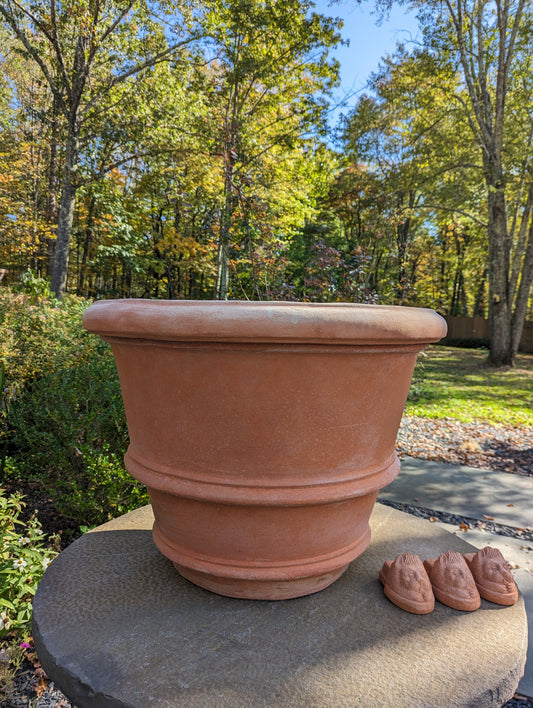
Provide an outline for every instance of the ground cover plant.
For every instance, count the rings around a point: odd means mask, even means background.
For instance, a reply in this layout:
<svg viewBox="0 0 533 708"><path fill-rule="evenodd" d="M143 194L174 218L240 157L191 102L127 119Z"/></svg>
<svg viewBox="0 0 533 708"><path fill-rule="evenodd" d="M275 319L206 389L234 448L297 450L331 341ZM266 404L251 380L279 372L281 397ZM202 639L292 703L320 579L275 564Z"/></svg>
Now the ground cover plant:
<svg viewBox="0 0 533 708"><path fill-rule="evenodd" d="M19 494L8 495L0 488L0 664L0 701L7 696L15 673L31 645L30 628L33 596L46 569L58 553L57 538L48 539L43 533L38 520L32 516L26 524L20 517L24 507L24 502Z"/></svg>
<svg viewBox="0 0 533 708"><path fill-rule="evenodd" d="M47 540L37 519L33 517L26 523L21 520L20 515L24 506L23 498L18 494L8 495L0 488L0 530L1 534L0 563L0 640L10 636L23 640L27 639L31 617L31 602L37 586L44 572L58 551L53 545L55 539Z"/></svg>
<svg viewBox="0 0 533 708"><path fill-rule="evenodd" d="M406 409L406 415L428 418L449 418L468 423L478 420L498 425L533 427L533 354L518 354L516 367L495 368L487 364L487 349L464 349L436 345L421 353L414 374Z"/></svg>

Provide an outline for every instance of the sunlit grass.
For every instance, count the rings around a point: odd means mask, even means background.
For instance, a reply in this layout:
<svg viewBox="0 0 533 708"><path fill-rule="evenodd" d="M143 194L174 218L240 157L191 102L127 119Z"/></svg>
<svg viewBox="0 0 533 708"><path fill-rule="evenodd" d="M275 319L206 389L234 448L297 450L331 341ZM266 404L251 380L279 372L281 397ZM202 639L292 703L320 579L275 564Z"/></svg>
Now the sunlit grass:
<svg viewBox="0 0 533 708"><path fill-rule="evenodd" d="M441 346L433 346L420 354L412 383L406 410L407 415L435 418L451 418L466 422L481 420L495 424L533 427L533 355L519 354L515 368L493 368L487 364L487 351L482 349L463 349Z"/></svg>

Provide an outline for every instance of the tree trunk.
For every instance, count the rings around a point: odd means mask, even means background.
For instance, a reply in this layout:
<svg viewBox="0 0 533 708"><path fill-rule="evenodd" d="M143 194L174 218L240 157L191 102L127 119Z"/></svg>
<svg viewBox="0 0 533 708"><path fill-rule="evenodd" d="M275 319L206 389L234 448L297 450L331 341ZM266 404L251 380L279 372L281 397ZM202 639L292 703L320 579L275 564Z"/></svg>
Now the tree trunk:
<svg viewBox="0 0 533 708"><path fill-rule="evenodd" d="M474 317L478 316L485 317L484 296L486 281L489 269L485 268L480 281L478 287L473 310L473 315Z"/></svg>
<svg viewBox="0 0 533 708"><path fill-rule="evenodd" d="M533 282L533 219L529 226L528 240L522 265L521 276L517 294L515 308L513 313L511 338L512 342L512 348L513 362L519 347L527 311L527 306Z"/></svg>
<svg viewBox="0 0 533 708"><path fill-rule="evenodd" d="M509 256L508 231L505 194L503 188L489 185L488 202L488 212L489 222L488 226L489 246L489 312L490 346L489 362L496 366L513 365L513 357L511 341L511 304L509 300Z"/></svg>
<svg viewBox="0 0 533 708"><path fill-rule="evenodd" d="M172 300L176 299L175 294L174 286L172 276L172 268L168 262L165 267L167 278L167 288L168 300Z"/></svg>
<svg viewBox="0 0 533 708"><path fill-rule="evenodd" d="M398 269L397 290L397 301L399 305L403 305L410 284L406 268L407 248L410 231L410 217L403 222L397 225L396 233Z"/></svg>
<svg viewBox="0 0 533 708"><path fill-rule="evenodd" d="M233 161L228 148L226 155L224 170L224 183L225 202L220 221L220 237L217 254L217 264L216 299L227 300L229 291L229 259L231 227L234 209L233 186Z"/></svg>
<svg viewBox="0 0 533 708"><path fill-rule="evenodd" d="M49 159L48 172L48 190L46 202L46 216L48 223L56 225L58 220L57 205L57 199L58 153L60 107L57 96L54 94L52 106ZM50 237L46 239L47 257L47 264L48 274L51 274L53 267L53 263L55 242L55 238Z"/></svg>
<svg viewBox="0 0 533 708"><path fill-rule="evenodd" d="M92 194L89 204L83 249L78 279L78 286L77 291L78 295L83 296L84 292L85 279L87 267L87 263L93 239L94 229L94 215L96 204L96 200L94 194Z"/></svg>
<svg viewBox="0 0 533 708"><path fill-rule="evenodd" d="M228 244L225 240L221 240L218 247L217 258L217 271L216 294L216 299L227 300L229 288L229 251Z"/></svg>
<svg viewBox="0 0 533 708"><path fill-rule="evenodd" d="M57 298L61 298L66 290L71 236L77 187L76 179L78 152L78 132L75 126L70 125L66 145L59 213L57 231L57 236L52 269L51 288Z"/></svg>
<svg viewBox="0 0 533 708"><path fill-rule="evenodd" d="M47 214L47 218L50 223L55 223L57 218L57 160L59 108L57 97L54 95L52 108L49 163L48 176Z"/></svg>

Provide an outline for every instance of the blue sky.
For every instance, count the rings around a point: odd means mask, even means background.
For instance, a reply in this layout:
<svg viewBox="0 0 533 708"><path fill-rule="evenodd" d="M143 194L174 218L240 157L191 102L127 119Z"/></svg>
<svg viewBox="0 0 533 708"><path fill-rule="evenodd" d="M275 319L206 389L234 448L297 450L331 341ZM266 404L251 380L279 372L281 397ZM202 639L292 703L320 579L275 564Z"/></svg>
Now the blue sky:
<svg viewBox="0 0 533 708"><path fill-rule="evenodd" d="M389 19L380 26L376 26L377 16L372 14L374 2L364 2L360 5L354 0L342 0L330 5L329 0L315 0L316 11L329 16L340 17L345 21L342 32L343 38L350 40L350 45L338 48L333 54L341 63L341 88L337 95L339 100L347 95L361 93L370 74L377 69L381 58L394 50L398 41L407 43L417 37L418 25L414 16L406 13L405 9L397 6L391 11ZM354 106L356 95L349 99L349 105Z"/></svg>

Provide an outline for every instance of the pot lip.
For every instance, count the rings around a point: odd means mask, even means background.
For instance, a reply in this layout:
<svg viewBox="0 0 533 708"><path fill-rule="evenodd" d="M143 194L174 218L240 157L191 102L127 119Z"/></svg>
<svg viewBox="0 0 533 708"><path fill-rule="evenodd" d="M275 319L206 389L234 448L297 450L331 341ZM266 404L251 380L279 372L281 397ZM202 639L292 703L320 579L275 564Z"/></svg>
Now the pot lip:
<svg viewBox="0 0 533 708"><path fill-rule="evenodd" d="M446 320L433 310L416 307L354 303L313 303L266 301L175 300L120 299L97 301L86 310L83 317L84 327L106 339L137 339L185 342L221 342L345 344L362 345L419 343L426 344L440 340L447 332Z"/></svg>

